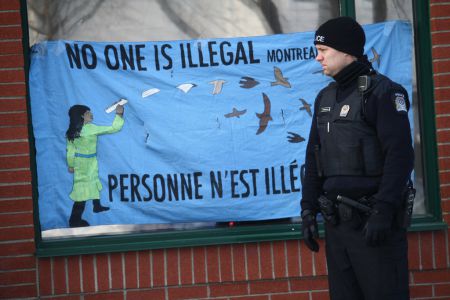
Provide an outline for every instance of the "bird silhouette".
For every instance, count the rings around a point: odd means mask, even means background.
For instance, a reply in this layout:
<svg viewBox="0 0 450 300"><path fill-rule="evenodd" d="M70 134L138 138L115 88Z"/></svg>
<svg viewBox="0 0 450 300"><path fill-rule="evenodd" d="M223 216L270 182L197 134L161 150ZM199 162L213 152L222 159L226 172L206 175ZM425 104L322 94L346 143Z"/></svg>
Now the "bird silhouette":
<svg viewBox="0 0 450 300"><path fill-rule="evenodd" d="M159 92L160 90L156 88L152 88L147 90L146 90L142 92L142 98L145 98L150 96Z"/></svg>
<svg viewBox="0 0 450 300"><path fill-rule="evenodd" d="M306 110L306 111L309 115L310 116L312 117L311 106L311 104L310 104L305 101L305 99L300 98L299 100L301 101L303 105L300 109L301 110Z"/></svg>
<svg viewBox="0 0 450 300"><path fill-rule="evenodd" d="M262 92L264 104L264 109L263 113L256 113L256 116L260 119L259 122L259 127L256 133L256 135L260 134L261 133L267 128L268 124L268 122L273 120L270 114L271 110L271 104L270 100L266 94Z"/></svg>
<svg viewBox="0 0 450 300"><path fill-rule="evenodd" d="M226 81L221 79L217 80L215 80L208 83L215 85L214 86L214 88L212 94L215 95L220 93L222 89L223 85Z"/></svg>
<svg viewBox="0 0 450 300"><path fill-rule="evenodd" d="M239 118L241 115L245 114L247 110L245 109L240 111L235 108L233 108L231 113L228 113L223 116L227 118L235 117Z"/></svg>
<svg viewBox="0 0 450 300"><path fill-rule="evenodd" d="M254 87L260 83L254 79L254 78L246 76L243 77L241 77L241 80L239 82L241 88L244 88L249 89Z"/></svg>
<svg viewBox="0 0 450 300"><path fill-rule="evenodd" d="M291 86L288 80L288 78L283 77L282 71L278 68L279 67L274 66L274 76L276 80L275 82L271 82L271 86L279 85L283 86L287 88L291 88Z"/></svg>
<svg viewBox="0 0 450 300"><path fill-rule="evenodd" d="M376 49L373 47L371 47L372 55L373 53L373 58L368 61L372 62L370 63L377 62L378 68L380 65L380 61L381 55L377 53Z"/></svg>
<svg viewBox="0 0 450 300"><path fill-rule="evenodd" d="M298 134L293 132L288 132L289 135L287 136L288 140L288 142L293 143L299 143L305 141L305 138L304 138Z"/></svg>
<svg viewBox="0 0 450 300"><path fill-rule="evenodd" d="M185 84L181 84L176 87L181 90L185 93L188 93L192 88L197 86L196 84L190 83L183 83Z"/></svg>

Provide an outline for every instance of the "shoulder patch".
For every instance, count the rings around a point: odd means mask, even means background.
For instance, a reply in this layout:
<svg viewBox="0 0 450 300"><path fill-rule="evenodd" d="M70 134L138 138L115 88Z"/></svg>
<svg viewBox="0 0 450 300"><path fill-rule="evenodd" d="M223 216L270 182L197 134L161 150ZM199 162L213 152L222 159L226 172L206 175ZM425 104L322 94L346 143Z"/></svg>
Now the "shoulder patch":
<svg viewBox="0 0 450 300"><path fill-rule="evenodd" d="M405 99L405 95L402 93L396 92L394 95L394 104L397 111L398 112L407 112L407 105Z"/></svg>

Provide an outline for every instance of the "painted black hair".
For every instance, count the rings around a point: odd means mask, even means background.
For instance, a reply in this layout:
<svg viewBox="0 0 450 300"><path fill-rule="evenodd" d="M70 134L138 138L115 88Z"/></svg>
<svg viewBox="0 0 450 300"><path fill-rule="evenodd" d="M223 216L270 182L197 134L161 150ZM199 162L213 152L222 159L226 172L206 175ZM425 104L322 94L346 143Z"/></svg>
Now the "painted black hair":
<svg viewBox="0 0 450 300"><path fill-rule="evenodd" d="M84 124L84 120L83 116L86 111L90 111L90 107L83 105L74 105L69 109L68 113L70 120L69 128L66 132L66 137L69 141L73 141L74 139L79 137L80 135L81 130Z"/></svg>

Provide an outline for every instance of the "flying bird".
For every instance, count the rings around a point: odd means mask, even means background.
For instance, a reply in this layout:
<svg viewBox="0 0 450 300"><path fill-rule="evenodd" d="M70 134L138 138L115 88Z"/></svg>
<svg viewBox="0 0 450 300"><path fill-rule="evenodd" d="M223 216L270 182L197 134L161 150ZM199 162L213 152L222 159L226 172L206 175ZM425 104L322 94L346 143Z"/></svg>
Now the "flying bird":
<svg viewBox="0 0 450 300"><path fill-rule="evenodd" d="M309 115L310 116L312 117L311 106L311 104L307 103L304 99L300 98L299 100L301 101L303 105L300 109L301 110L306 110L306 111Z"/></svg>
<svg viewBox="0 0 450 300"><path fill-rule="evenodd" d="M185 93L188 93L192 88L197 86L196 84L190 83L183 83L185 84L178 85L177 88L181 90Z"/></svg>
<svg viewBox="0 0 450 300"><path fill-rule="evenodd" d="M147 90L146 90L142 92L142 98L145 98L150 96L159 92L160 90L156 88L152 88Z"/></svg>
<svg viewBox="0 0 450 300"><path fill-rule="evenodd" d="M214 86L214 88L212 94L215 95L220 93L222 89L224 83L226 83L226 81L221 79L217 80L215 80L208 83L215 85Z"/></svg>
<svg viewBox="0 0 450 300"><path fill-rule="evenodd" d="M288 78L283 77L282 71L278 68L279 67L274 66L274 76L276 80L275 82L271 82L271 86L279 85L283 86L287 88L291 88L291 86L288 80Z"/></svg>
<svg viewBox="0 0 450 300"><path fill-rule="evenodd" d="M235 108L234 107L231 113L228 113L223 116L227 118L235 117L239 118L241 115L245 114L247 110L245 109L240 111Z"/></svg>
<svg viewBox="0 0 450 300"><path fill-rule="evenodd" d="M262 92L264 104L264 109L263 113L256 113L256 116L260 119L259 122L259 127L256 133L257 135L261 133L267 128L268 122L273 120L270 114L271 108L271 104L270 100L266 94Z"/></svg>
<svg viewBox="0 0 450 300"><path fill-rule="evenodd" d="M373 58L368 61L372 62L370 63L377 62L378 68L380 65L380 59L381 55L377 53L376 49L373 47L371 47L372 55L373 53Z"/></svg>
<svg viewBox="0 0 450 300"><path fill-rule="evenodd" d="M243 77L241 77L241 80L239 82L241 88L244 88L249 89L254 87L260 83L254 79L254 78L246 76Z"/></svg>
<svg viewBox="0 0 450 300"><path fill-rule="evenodd" d="M298 134L293 132L288 132L289 135L287 136L288 142L293 143L299 143L305 141L305 138L304 138Z"/></svg>

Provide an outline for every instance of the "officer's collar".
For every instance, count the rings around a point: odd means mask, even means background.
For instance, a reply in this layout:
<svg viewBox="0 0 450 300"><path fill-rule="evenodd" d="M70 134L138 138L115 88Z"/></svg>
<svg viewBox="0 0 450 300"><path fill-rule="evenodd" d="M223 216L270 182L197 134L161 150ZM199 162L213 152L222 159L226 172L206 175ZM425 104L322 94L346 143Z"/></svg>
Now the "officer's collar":
<svg viewBox="0 0 450 300"><path fill-rule="evenodd" d="M333 77L334 79L340 87L346 87L348 86L355 81L358 77L362 75L366 75L370 73L370 69L367 65L363 63L358 61L355 61L345 67L337 74Z"/></svg>

